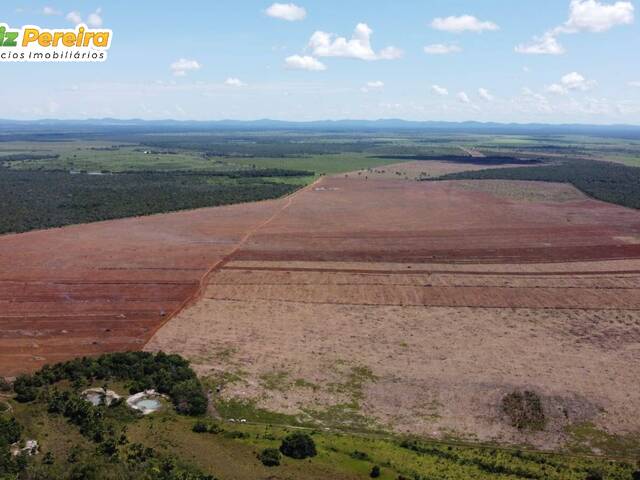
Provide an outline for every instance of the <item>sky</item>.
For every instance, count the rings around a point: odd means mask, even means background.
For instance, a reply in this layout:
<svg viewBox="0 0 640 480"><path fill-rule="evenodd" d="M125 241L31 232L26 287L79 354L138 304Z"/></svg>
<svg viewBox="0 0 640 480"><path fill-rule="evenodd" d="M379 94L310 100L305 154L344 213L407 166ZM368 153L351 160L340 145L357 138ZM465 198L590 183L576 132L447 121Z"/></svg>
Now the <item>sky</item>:
<svg viewBox="0 0 640 480"><path fill-rule="evenodd" d="M0 118L31 119L137 118L190 120L255 119L307 120L400 118L409 120L625 124L640 124L640 32L634 0L297 0L293 3L250 0L153 1L53 0L49 1L3 0L0 5L0 22L16 29L28 24L46 28L73 28L79 21L95 28L109 28L113 33L107 60L101 63L1 63Z"/></svg>

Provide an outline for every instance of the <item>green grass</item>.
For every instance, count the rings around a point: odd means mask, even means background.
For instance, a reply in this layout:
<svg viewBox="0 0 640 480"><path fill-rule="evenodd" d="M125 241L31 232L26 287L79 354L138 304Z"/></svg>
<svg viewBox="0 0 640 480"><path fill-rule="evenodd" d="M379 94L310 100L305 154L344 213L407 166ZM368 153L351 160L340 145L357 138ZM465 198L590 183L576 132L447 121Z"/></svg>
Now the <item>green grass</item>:
<svg viewBox="0 0 640 480"><path fill-rule="evenodd" d="M311 480L331 478L341 480L367 478L374 464L381 466L383 479L396 480L400 474L408 478L464 480L513 480L529 478L556 480L583 480L589 471L601 471L607 480L629 480L634 468L629 462L619 462L581 456L527 452L489 447L456 445L434 441L404 441L399 438L370 435L359 435L308 429L317 446L319 456L303 461L284 458L280 467L263 467L256 455L265 448L278 448L283 437L297 429L289 427L233 423L219 424L226 432L216 433L193 433L194 419L177 415L168 409L160 413L124 422L129 442L140 442L162 454L179 459L181 463L199 468L223 480L256 480L272 477ZM51 452L56 460L50 471L60 475L52 478L62 478L70 466L65 460L72 448L79 448L82 456L94 455L96 445L80 435L75 428L60 416L47 414L43 404L14 405L17 417L25 427L25 438L37 438L42 446L41 452ZM282 421L282 417L274 416L263 420ZM236 406L235 411L238 418L244 407ZM34 461L39 462L43 458L41 453Z"/></svg>
<svg viewBox="0 0 640 480"><path fill-rule="evenodd" d="M393 160L377 158L365 154L349 153L337 154L306 156L279 158L237 158L229 160L235 165L260 168L281 168L285 169L315 171L318 174L331 174L342 173L398 163L398 160Z"/></svg>
<svg viewBox="0 0 640 480"><path fill-rule="evenodd" d="M583 423L571 427L566 430L570 437L566 448L568 452L576 454L591 454L594 450L610 456L622 458L636 458L640 460L640 434L618 435L613 435L599 429L594 425L590 423Z"/></svg>

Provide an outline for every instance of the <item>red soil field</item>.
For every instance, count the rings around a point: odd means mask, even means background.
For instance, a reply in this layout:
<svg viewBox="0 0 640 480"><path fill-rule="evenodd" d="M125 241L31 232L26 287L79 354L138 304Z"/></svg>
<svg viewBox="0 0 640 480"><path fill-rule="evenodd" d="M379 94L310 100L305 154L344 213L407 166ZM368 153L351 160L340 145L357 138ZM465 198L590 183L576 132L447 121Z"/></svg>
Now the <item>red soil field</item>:
<svg viewBox="0 0 640 480"><path fill-rule="evenodd" d="M0 237L0 375L8 376L35 370L44 364L81 356L113 351L139 350L158 328L197 295L207 273L237 246L247 232L267 219L287 201L278 200L74 226Z"/></svg>
<svg viewBox="0 0 640 480"><path fill-rule="evenodd" d="M590 261L640 258L640 215L635 211L587 199L559 203L512 201L483 192L456 188L453 182L370 181L328 177L287 199L83 225L0 237L0 375L10 375L33 370L46 363L109 351L141 349L161 325L200 294L211 272L234 260L494 263ZM559 307L565 300L577 305L593 292L568 295L546 292L533 302L508 289L494 290L493 301L503 305L523 303ZM402 286L385 290L384 296L392 304L400 303L441 305L452 298L445 285L428 293L415 286L411 292L401 293ZM632 309L640 306L637 295L618 288L591 298L590 303L603 302L602 308L621 306ZM490 304L470 285L456 304ZM340 298L340 288L334 294L321 291L322 301ZM360 295L344 290L345 296ZM214 296L225 292L214 289Z"/></svg>
<svg viewBox="0 0 640 480"><path fill-rule="evenodd" d="M509 263L640 258L640 214L633 210L588 199L558 203L550 202L511 201L483 192L457 188L455 182L358 181L341 178L324 179L321 189L316 188L299 197L290 209L256 234L235 258L245 260L415 262L484 262Z"/></svg>

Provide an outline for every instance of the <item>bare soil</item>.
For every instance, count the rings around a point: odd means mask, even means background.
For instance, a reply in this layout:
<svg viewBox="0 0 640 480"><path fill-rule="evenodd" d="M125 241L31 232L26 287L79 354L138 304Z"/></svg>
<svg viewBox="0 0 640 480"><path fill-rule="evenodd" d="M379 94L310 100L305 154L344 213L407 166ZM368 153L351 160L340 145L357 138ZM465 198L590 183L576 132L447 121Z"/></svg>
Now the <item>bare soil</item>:
<svg viewBox="0 0 640 480"><path fill-rule="evenodd" d="M0 375L31 371L46 363L109 351L145 349L179 353L191 359L200 374L237 379L227 384L223 396L255 400L258 406L344 425L364 423L400 432L514 442L553 447L563 444L566 425L589 421L612 433L640 432L638 383L640 362L640 242L640 212L578 196L563 186L539 184L516 185L369 179L362 175L325 178L288 199L115 221L0 237ZM526 388L540 393L549 422L544 433L528 434L514 430L503 417L499 404L505 393Z"/></svg>
<svg viewBox="0 0 640 480"><path fill-rule="evenodd" d="M156 334L146 348L169 350L189 357L200 374L218 378L233 374L222 395L255 401L258 406L330 424L332 419L357 426L366 418L372 426L415 434L523 443L554 449L566 441L565 427L589 421L612 433L640 433L640 423L634 414L640 407L635 385L640 377L640 248L624 240L640 232L640 213L587 199L569 187L528 182L518 196L514 183L487 186L341 178L328 178L296 198L288 210L254 233L226 264L212 275L201 301L179 314ZM541 396L548 420L544 433L518 432L503 417L499 402L509 391L531 388Z"/></svg>

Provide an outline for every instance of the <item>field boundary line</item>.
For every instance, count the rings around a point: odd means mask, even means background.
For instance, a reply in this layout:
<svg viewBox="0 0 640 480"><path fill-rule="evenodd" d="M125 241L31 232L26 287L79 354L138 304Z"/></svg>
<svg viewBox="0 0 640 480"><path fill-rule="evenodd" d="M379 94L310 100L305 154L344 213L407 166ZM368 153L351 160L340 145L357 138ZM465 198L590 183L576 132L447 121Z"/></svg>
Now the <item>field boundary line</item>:
<svg viewBox="0 0 640 480"><path fill-rule="evenodd" d="M164 320L157 325L151 332L148 338L143 344L143 348L148 345L158 332L162 328L179 313L195 303L204 296L210 278L214 273L223 268L250 239L256 232L265 227L275 220L278 216L290 207L297 196L309 190L322 182L324 177L320 176L311 183L276 201L280 201L285 202L273 214L246 232L230 251L208 268L199 280L197 289L174 310L166 316Z"/></svg>

